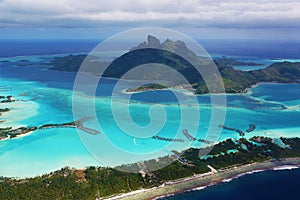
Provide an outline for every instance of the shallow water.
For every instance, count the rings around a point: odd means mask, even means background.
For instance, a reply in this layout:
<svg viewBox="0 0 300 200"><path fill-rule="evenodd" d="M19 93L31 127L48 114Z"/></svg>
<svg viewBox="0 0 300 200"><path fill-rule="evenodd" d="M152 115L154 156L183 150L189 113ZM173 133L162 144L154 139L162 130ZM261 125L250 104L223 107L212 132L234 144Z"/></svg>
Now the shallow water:
<svg viewBox="0 0 300 200"><path fill-rule="evenodd" d="M80 131L66 128L42 130L36 131L28 136L0 142L0 175L17 177L32 176L48 172L67 166L79 168L90 165L100 165L93 155L99 156L102 165L116 165L149 159L164 155L175 149L179 151L191 147L202 147L200 142L170 143L143 137L150 132L141 132L138 127L146 127L153 121L154 126L150 130L154 132L158 129L157 135L170 138L176 137L186 139L180 130L186 128L198 138L216 139L220 141L230 137L236 139L240 137L234 132L223 130L221 135L212 136L207 134L211 118L211 100L209 95L202 95L197 97L197 104L191 100L194 97L177 90L176 95L181 97L182 106L179 106L175 95L167 90L138 93L131 96L129 107L126 99L130 96L122 91L116 91L117 98L112 101L110 95L116 80L103 79L103 87L97 90L97 99L90 98L86 93L76 99L81 102L80 112L83 117L90 114L89 104L95 100L95 109L98 120L93 120L86 122L86 126L100 130L103 134L92 136ZM0 118L8 121L0 126L5 127L11 124L37 126L48 123L60 123L73 121L72 104L72 91L75 73L48 71L46 66L40 64L52 58L35 56L27 59L36 64L32 66L18 66L13 61L0 66L1 77L0 86L6 86L12 89L11 91L0 91L0 95L13 95L19 100L29 101L23 103L19 101L5 106L10 107L13 111L3 114ZM247 94L237 95L227 95L227 108L220 105L217 109L226 109L225 125L243 130L247 130L250 124L256 124L256 130L246 134L246 138L256 135L261 135L271 137L295 137L300 135L299 113L300 99L300 85L290 84L260 84ZM138 126L132 129L132 122L121 113L117 116L123 127L118 127L112 112L111 102L119 112L128 108L132 119ZM165 109L166 119L161 130L159 125L163 118L159 113L150 117L149 112L154 104ZM181 119L181 112L194 113L185 117L185 121ZM81 140L90 142L87 150ZM123 86L128 88L132 83L124 81ZM196 118L199 113L200 123ZM218 131L217 124L213 128ZM89 151L94 151L92 156ZM129 133L123 130L130 130Z"/></svg>

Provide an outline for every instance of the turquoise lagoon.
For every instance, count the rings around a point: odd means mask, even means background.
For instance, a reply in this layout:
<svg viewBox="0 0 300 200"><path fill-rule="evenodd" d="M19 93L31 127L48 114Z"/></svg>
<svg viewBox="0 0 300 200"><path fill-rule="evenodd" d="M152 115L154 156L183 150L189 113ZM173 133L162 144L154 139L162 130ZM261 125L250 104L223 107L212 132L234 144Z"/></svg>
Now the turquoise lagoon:
<svg viewBox="0 0 300 200"><path fill-rule="evenodd" d="M117 126L111 114L111 99L109 95L116 81L111 79L103 79L104 86L97 90L95 101L96 114L101 124L102 134L95 136L95 140L91 143L92 147L86 148L81 139L85 134L74 129L67 128L40 130L26 136L9 140L0 141L0 176L17 177L28 177L43 174L67 166L81 168L92 165L117 165L141 161L140 157L133 154L143 154L145 159L150 159L169 153L170 147L165 151L157 151L169 146L168 142L145 138L134 137L125 133L122 129ZM0 127L15 126L37 126L48 123L60 123L73 121L72 106L73 84L76 73L52 71L47 70L48 66L40 64L52 58L49 56L28 56L21 59L28 59L31 65L25 66L18 65L19 60L15 58L5 58L11 61L0 64L0 72L1 76L0 83L1 88L10 88L6 90L0 90L0 95L12 95L21 101L0 106L11 108L11 112L2 114L1 119L6 121L0 124ZM246 134L246 138L259 135L277 138L282 137L300 137L300 125L299 121L300 115L300 85L292 84L259 84L247 93L238 95L227 95L227 106L217 109L226 109L225 125L243 130L247 129L251 123L256 125L256 130ZM197 96L200 107L190 104L192 97L188 94L178 91L177 95L181 95L183 105L179 106L175 95L166 90L138 93L131 96L129 108L133 121L140 126L145 126L150 123L149 110L154 105L158 104L164 108L167 116L164 126L157 135L164 137L172 137L185 138L181 132L182 128L186 128L191 132L195 132L197 138L207 138L206 134L210 122L211 114L210 95ZM185 123L179 126L181 119L180 114L182 109L188 111L199 108L200 122L195 124L194 116L189 116ZM122 91L117 91L117 97L113 105L121 109L128 106L126 99L130 97ZM171 144L172 148L179 151L191 147L201 147L201 143L193 142L189 144L185 143ZM238 133L223 130L218 137L218 142L227 138L239 139ZM91 100L89 94L82 94L79 99L82 103L82 116L88 115L89 108L83 103ZM125 157L121 154L116 155L112 146L122 151L132 153L132 157ZM97 160L89 150L94 147L101 147L98 153L102 156ZM98 128L93 120L84 125L93 128ZM123 87L130 87L132 82L124 81ZM152 120L160 122L160 116L155 116ZM156 152L153 154L144 154L149 152ZM112 145L107 145L107 139Z"/></svg>

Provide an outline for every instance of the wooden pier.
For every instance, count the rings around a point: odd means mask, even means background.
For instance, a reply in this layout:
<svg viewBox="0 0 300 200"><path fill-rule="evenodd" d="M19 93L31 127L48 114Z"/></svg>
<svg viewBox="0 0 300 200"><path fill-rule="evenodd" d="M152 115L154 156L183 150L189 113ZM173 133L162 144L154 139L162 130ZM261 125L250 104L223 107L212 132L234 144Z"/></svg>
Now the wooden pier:
<svg viewBox="0 0 300 200"><path fill-rule="evenodd" d="M154 139L166 141L173 142L184 142L184 140L180 138L167 138L159 136L153 136L152 138Z"/></svg>
<svg viewBox="0 0 300 200"><path fill-rule="evenodd" d="M245 133L241 130L235 128L231 128L224 125L219 125L219 128L222 128L230 131L234 131L238 133L240 133L238 134L242 137L245 136ZM250 128L252 127L250 127L246 132L248 132L249 129L251 130L249 132L253 131L251 129Z"/></svg>
<svg viewBox="0 0 300 200"><path fill-rule="evenodd" d="M75 126L79 129L89 134L95 135L100 134L100 131L86 127L83 124L84 122L89 120L93 118L89 116L88 116L86 117L85 117L75 121Z"/></svg>
<svg viewBox="0 0 300 200"><path fill-rule="evenodd" d="M197 139L195 138L189 134L187 129L183 129L185 130L182 130L183 134L185 135L187 139L191 141L195 141Z"/></svg>

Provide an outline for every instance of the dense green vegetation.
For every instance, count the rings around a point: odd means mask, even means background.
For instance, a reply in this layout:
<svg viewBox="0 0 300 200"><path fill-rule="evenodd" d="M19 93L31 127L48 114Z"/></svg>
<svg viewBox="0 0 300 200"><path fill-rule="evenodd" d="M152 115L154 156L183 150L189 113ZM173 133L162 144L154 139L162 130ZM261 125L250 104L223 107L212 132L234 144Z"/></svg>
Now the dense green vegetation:
<svg viewBox="0 0 300 200"><path fill-rule="evenodd" d="M150 90L156 90L168 88L165 85L153 83L149 83L151 84L145 84L139 87L135 88L130 88L125 91L127 92L138 92Z"/></svg>
<svg viewBox="0 0 300 200"><path fill-rule="evenodd" d="M9 112L11 110L8 108L0 108L0 116L1 116L3 112ZM1 122L1 121L0 120L0 122Z"/></svg>
<svg viewBox="0 0 300 200"><path fill-rule="evenodd" d="M58 124L45 124L39 127L39 129L54 128L68 127L75 128L76 126L76 121L72 122L70 122Z"/></svg>
<svg viewBox="0 0 300 200"><path fill-rule="evenodd" d="M153 172L139 173L129 173L120 171L112 168L90 167L85 170L77 170L66 168L60 170L49 174L33 178L23 179L0 178L0 199L93 199L100 197L109 196L115 194L127 192L143 188L147 188L160 185L166 181L173 180L209 171L208 164L218 169L222 169L230 166L262 161L274 158L300 157L300 138L279 138L289 148L282 148L275 144L273 139L264 137L255 137L248 140L242 138L234 142L230 139L216 144L209 155L220 155L205 159L199 159L199 149L194 148L184 151L181 156L189 161L184 164L176 161L162 169ZM121 166L119 168L124 167L128 169L140 169L139 164L135 163L134 164ZM146 166L157 165L156 160L143 161ZM232 149L237 149L238 153L226 153ZM158 158L167 161L174 158L168 157ZM241 146L245 145L246 149Z"/></svg>
<svg viewBox="0 0 300 200"><path fill-rule="evenodd" d="M274 63L265 69L249 71L241 71L235 70L231 67L225 67L218 65L224 82L225 88L227 92L243 92L252 85L262 82L268 82L291 83L298 83L297 81L300 77L300 63L283 62L281 63Z"/></svg>
<svg viewBox="0 0 300 200"><path fill-rule="evenodd" d="M216 156L202 161L206 164L209 164L213 166L217 169L219 169L230 166L240 164L246 164L255 162L259 162L273 158L275 158L300 157L300 138L280 138L284 144L291 148L282 148L274 143L273 140L274 139L262 137L254 137L249 141L244 138L239 139L237 144L230 140L220 143L214 147L214 148L209 154L213 155L222 152L226 153L224 155ZM235 149L240 150L236 153L228 153L225 151L231 149ZM252 143L251 141L254 141L262 145L257 145ZM248 148L244 149L241 145L244 145Z"/></svg>
<svg viewBox="0 0 300 200"><path fill-rule="evenodd" d="M85 66L88 66L86 70L93 73L94 74L99 74L97 73L97 69L98 69L109 64L108 62L100 61L94 61L97 60L97 57L89 55L87 59L87 55L79 54L81 55L70 55L62 57L55 57L53 61L50 63L46 63L44 64L49 64L53 66L48 69L55 70L71 72L78 71L80 67L86 58L86 60L85 62L89 64Z"/></svg>
<svg viewBox="0 0 300 200"><path fill-rule="evenodd" d="M228 58L220 58L222 59L218 59L214 61L221 66L227 67L240 66L264 66L264 64L261 64L253 62L243 62Z"/></svg>
<svg viewBox="0 0 300 200"><path fill-rule="evenodd" d="M52 70L69 71L67 72L78 71L79 69L79 68L86 57L86 55L67 55L69 56L61 57L55 57L55 59L49 64L53 65L53 67L48 68Z"/></svg>
<svg viewBox="0 0 300 200"><path fill-rule="evenodd" d="M7 112L11 110L8 108L3 108L5 109L0 108L0 114L1 116L1 112Z"/></svg>
<svg viewBox="0 0 300 200"><path fill-rule="evenodd" d="M10 138L14 138L18 136L19 135L25 134L29 132L34 131L38 128L34 126L35 127L21 127L13 129L12 127L0 128L0 140L3 139L8 138L6 137Z"/></svg>
<svg viewBox="0 0 300 200"><path fill-rule="evenodd" d="M88 199L95 199L96 192L96 188L93 183L80 181L74 174L70 169L65 168L51 174L24 180L14 180L6 178L1 178L0 181L0 199Z"/></svg>
<svg viewBox="0 0 300 200"><path fill-rule="evenodd" d="M0 101L0 103L7 103L14 102L15 101L13 97L14 96L9 95L11 96L0 96L0 99L4 99Z"/></svg>

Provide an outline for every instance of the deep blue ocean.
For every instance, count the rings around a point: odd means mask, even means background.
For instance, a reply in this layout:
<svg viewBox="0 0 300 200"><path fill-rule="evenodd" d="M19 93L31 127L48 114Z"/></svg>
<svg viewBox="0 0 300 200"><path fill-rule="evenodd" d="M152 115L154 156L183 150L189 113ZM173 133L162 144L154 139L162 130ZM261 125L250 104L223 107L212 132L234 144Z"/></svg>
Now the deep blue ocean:
<svg viewBox="0 0 300 200"><path fill-rule="evenodd" d="M227 55L245 56L254 57L258 57L271 59L284 58L295 58L300 59L300 41L288 41L290 40L282 41L274 40L270 41L252 40L223 40L201 39L197 39L198 43L204 47L208 53L215 53ZM57 54L74 53L89 52L99 44L104 39L94 40L0 40L0 57L19 56L34 55Z"/></svg>
<svg viewBox="0 0 300 200"><path fill-rule="evenodd" d="M298 194L299 196L300 173L300 169L294 169L292 170L268 171L255 173L250 175L246 175L233 180L229 182L225 182L206 188L202 190L186 192L175 196L166 197L160 199L169 200L187 200L185 199L194 200L222 200L241 200L239 199L248 200L263 200L270 199L274 200L293 199L299 199Z"/></svg>
<svg viewBox="0 0 300 200"><path fill-rule="evenodd" d="M0 40L0 57L24 56L33 55L43 55L60 54L75 53L88 52L92 50L100 42L95 40Z"/></svg>
<svg viewBox="0 0 300 200"><path fill-rule="evenodd" d="M233 180L227 183L223 183L209 187L203 190L194 191L165 198L166 199L189 199L193 200L200 199L286 199L297 199L300 181L300 169L294 170L268 171L245 176ZM210 53L215 53L225 55L252 56L266 59L291 58L300 59L300 43L288 41L287 42L275 41L221 41L199 40L200 44ZM0 40L0 57L26 56L31 55L44 55L63 54L89 52L102 40L87 40L83 41L75 40L64 41L60 40L47 40L21 41ZM43 77L43 73L39 72L39 77L32 73L34 80L41 79L52 87L56 87L56 82L51 81L49 73L56 75L61 74L55 78L61 81L59 86L61 89L64 85L67 90L72 87L71 81L75 76L71 73L67 73L52 71L47 74ZM10 70L4 70L0 71L0 75L5 72L5 77L13 77L23 79L30 79L28 71L35 66L27 66L20 74L20 68L10 68ZM143 99L147 101L147 96L140 97L137 93L135 100ZM230 98L235 98L229 96L228 102L233 104L236 99L230 100ZM27 77L22 77L22 73L26 73ZM49 75L49 81L45 78ZM269 100L276 101L276 99L271 99ZM150 93L145 95L152 95ZM61 83L65 81L65 84Z"/></svg>

